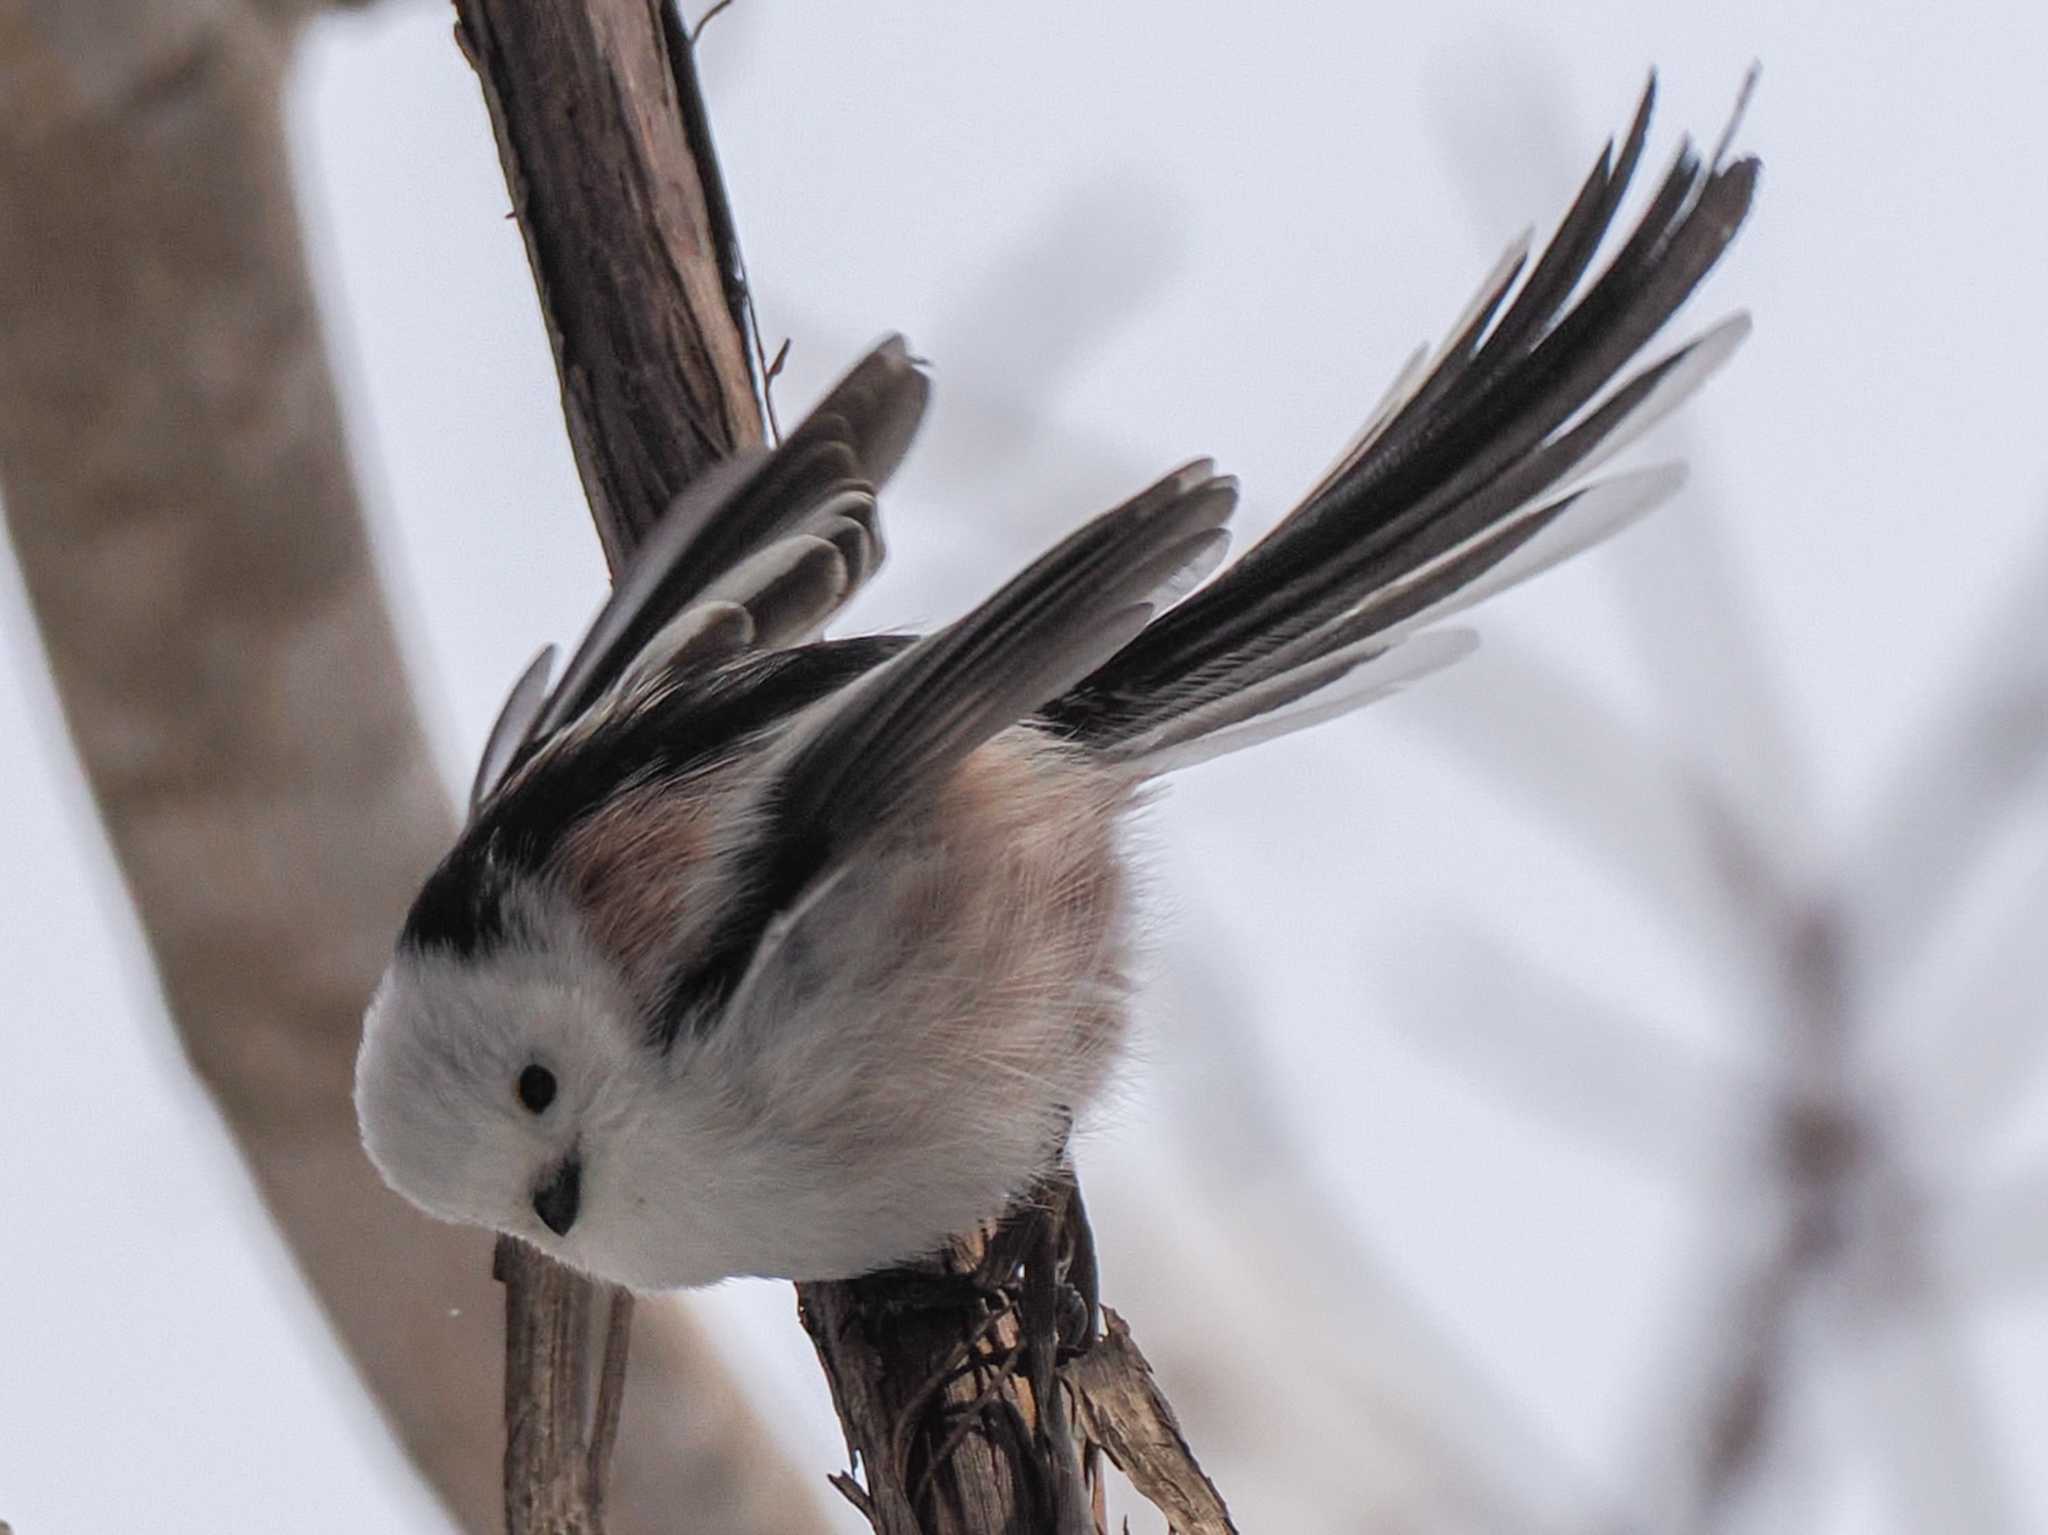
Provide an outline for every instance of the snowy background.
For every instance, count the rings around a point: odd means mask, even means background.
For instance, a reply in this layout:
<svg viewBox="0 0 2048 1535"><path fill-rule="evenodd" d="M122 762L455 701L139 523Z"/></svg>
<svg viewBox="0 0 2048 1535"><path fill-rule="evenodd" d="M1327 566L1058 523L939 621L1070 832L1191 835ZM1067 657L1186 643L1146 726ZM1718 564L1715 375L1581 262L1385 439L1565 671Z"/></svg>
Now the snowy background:
<svg viewBox="0 0 2048 1535"><path fill-rule="evenodd" d="M1075 522L1197 452L1242 475L1255 530L1319 473L1416 342L1436 336L1513 233L1554 219L1656 63L1663 89L1647 165L1660 169L1685 127L1711 143L1753 57L1765 72L1738 143L1767 165L1753 222L1667 341L1745 306L1758 329L1726 375L1636 458L1684 454L1692 486L1648 527L1483 612L1480 657L1411 696L1180 781L1147 820L1156 949L1142 1058L1082 1149L1112 1300L1134 1321L1246 1531L1357 1529L1347 1481L1461 1467L1443 1501L1678 1527L1696 1403L1711 1394L1744 1324L1728 1296L1776 1222L1760 1115L1787 1059L1782 911L1731 887L1713 851L1732 837L1791 891L1847 915L1867 1100L1898 1136L1919 1235L1908 1285L1879 1252L1796 1307L1770 1470L1720 1527L1844 1534L2048 1529L2048 1073L2036 1071L2048 882L2048 566L2042 77L2048 13L2037 6L1560 4L972 6L741 0L705 33L701 61L768 342L793 338L777 401L787 422L878 333L901 328L936 366L935 410L888 506L893 562L856 621L918 623L952 615ZM21 1535L118 1530L437 1531L441 1520L354 1386L178 1054L71 758L12 568L0 573L0 784L15 865L0 887L0 1158L12 1207L0 1248L0 1512ZM305 210L357 452L414 673L451 787L467 770L508 680L540 642L572 636L602 596L603 570L562 432L554 378L479 94L438 0L393 0L315 29L292 105ZM736 1284L697 1299L758 1381L767 1418L820 1477L844 1452L786 1285Z"/></svg>

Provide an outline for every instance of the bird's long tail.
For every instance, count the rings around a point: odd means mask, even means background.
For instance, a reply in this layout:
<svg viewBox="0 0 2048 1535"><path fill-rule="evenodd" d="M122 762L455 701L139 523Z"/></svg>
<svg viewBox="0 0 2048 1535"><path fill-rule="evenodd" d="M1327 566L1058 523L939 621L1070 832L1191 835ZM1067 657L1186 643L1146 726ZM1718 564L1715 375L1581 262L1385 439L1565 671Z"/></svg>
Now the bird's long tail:
<svg viewBox="0 0 2048 1535"><path fill-rule="evenodd" d="M1653 78L1618 154L1611 140L1543 252L1531 265L1527 235L1510 248L1441 346L1411 359L1369 421L1320 483L1276 528L1213 581L1163 614L1043 715L1051 726L1150 777L1353 709L1468 652L1469 634L1425 627L1597 541L1667 497L1683 478L1677 465L1588 479L1594 469L1686 398L1736 348L1749 326L1739 313L1666 357L1621 376L1720 257L1748 212L1759 170L1755 159L1703 160L1688 139L1637 223L1601 271L1577 294L1641 157L1656 86Z"/></svg>

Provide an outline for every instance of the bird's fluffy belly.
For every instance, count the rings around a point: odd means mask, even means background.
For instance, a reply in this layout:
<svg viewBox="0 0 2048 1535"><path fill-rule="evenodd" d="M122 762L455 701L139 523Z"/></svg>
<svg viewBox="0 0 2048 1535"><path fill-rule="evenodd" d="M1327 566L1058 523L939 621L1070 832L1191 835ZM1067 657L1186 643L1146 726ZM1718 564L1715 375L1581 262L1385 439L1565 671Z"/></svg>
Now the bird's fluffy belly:
<svg viewBox="0 0 2048 1535"><path fill-rule="evenodd" d="M590 1264L651 1287L705 1282L739 1272L798 1278L844 1277L922 1255L1001 1208L1051 1167L1070 1122L1097 1094L1125 1034L1126 881L1117 861L1115 819L1129 801L1125 786L1084 759L1016 729L970 756L931 813L908 820L806 911L734 1015L674 1048L663 1135L636 1137L629 1154L640 1165L605 1184L634 1193L639 1253L591 1255Z"/></svg>

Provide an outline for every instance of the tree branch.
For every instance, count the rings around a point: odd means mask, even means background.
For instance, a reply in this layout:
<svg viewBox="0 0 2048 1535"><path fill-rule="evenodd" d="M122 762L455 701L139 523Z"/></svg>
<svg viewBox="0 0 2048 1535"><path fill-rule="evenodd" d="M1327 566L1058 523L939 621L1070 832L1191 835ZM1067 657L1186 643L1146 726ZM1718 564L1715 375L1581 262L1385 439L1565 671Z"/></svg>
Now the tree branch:
<svg viewBox="0 0 2048 1535"><path fill-rule="evenodd" d="M679 490L715 460L762 436L744 276L686 35L675 17L647 0L597 0L566 7L529 0L457 0L459 38L481 79L556 354L569 433L599 532L615 572ZM1054 1185L1041 1207L970 1237L926 1266L845 1283L799 1285L799 1304L866 1485L834 1480L884 1535L1003 1530L1093 1531L1100 1523L1103 1448L1194 1535L1229 1529L1220 1501L1194 1465L1127 1331L1085 1357L1085 1375L1059 1369L1078 1341L1072 1304L1062 1306L1060 1285L1093 1252L1085 1215L1069 1181ZM501 1247L508 1283L508 1504L513 1532L597 1530L595 1508L548 1502L575 1483L572 1461L581 1440L581 1387L588 1323L568 1297L578 1284L517 1243ZM577 1427L533 1424L534 1413L574 1414Z"/></svg>
<svg viewBox="0 0 2048 1535"><path fill-rule="evenodd" d="M0 477L7 520L70 732L144 931L181 1041L232 1131L269 1210L393 1430L460 1522L478 1532L500 1526L497 1300L478 1233L429 1221L384 1189L361 1152L350 1093L362 1008L417 884L454 834L454 821L408 693L353 487L293 206L280 103L292 29L236 0L0 0ZM780 1535L815 1527L816 1509L772 1452L704 1340L680 1311L665 1307L645 1339L635 1389L661 1404L624 1427L619 1454L621 1513L714 1509L724 1530ZM689 1412L667 1407L676 1378L692 1382Z"/></svg>
<svg viewBox="0 0 2048 1535"><path fill-rule="evenodd" d="M762 421L740 319L743 290L730 218L707 136L687 40L656 0L592 0L575 6L534 0L457 0L458 38L480 77L556 358L568 433L606 556L615 572L680 490L712 463L762 439Z"/></svg>
<svg viewBox="0 0 2048 1535"><path fill-rule="evenodd" d="M728 207L710 144L688 44L671 12L646 0L598 0L564 7L525 0L457 0L457 40L480 80L557 364L569 438L608 563L615 574L678 492L716 461L762 439L761 418L741 327L745 285ZM589 1377L591 1286L525 1245L504 1239L494 1269L507 1284L505 1509L510 1532L602 1529L602 1438L621 1410L616 1394L596 1404L597 1423L585 1430L585 1384ZM618 1364L601 1378L621 1382L631 1313L619 1295L606 1339Z"/></svg>

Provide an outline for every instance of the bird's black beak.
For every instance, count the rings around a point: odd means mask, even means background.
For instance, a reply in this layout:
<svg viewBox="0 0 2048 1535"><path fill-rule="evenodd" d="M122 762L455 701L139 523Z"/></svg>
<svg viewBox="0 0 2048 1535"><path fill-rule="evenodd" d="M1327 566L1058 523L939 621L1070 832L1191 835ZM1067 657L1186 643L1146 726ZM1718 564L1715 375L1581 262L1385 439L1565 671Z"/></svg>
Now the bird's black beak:
<svg viewBox="0 0 2048 1535"><path fill-rule="evenodd" d="M577 1217L580 1199L581 1164L579 1156L572 1152L535 1190L532 1203L536 1214L549 1229L558 1235L567 1235Z"/></svg>

